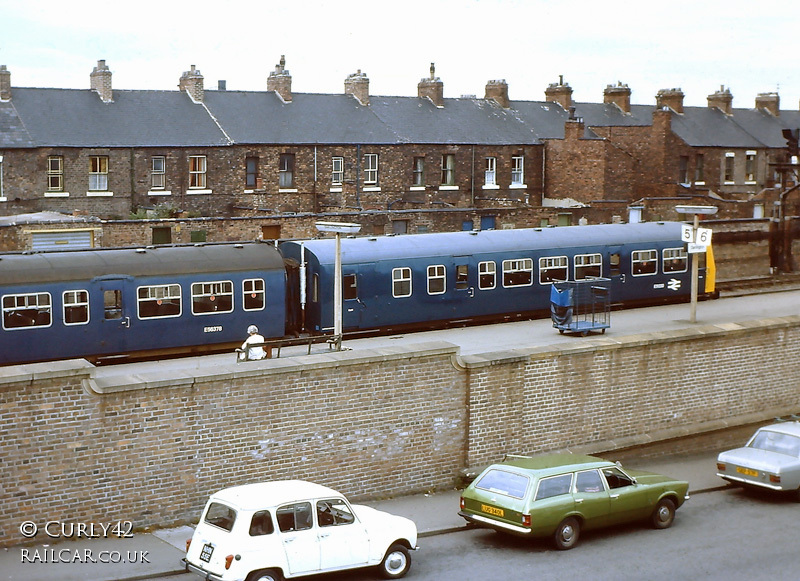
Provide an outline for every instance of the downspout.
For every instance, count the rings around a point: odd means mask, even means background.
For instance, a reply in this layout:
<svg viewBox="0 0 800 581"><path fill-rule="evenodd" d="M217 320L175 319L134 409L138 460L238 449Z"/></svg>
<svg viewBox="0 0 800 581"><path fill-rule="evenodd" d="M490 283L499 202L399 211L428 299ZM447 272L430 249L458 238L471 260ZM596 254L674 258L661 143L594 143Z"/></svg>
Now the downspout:
<svg viewBox="0 0 800 581"><path fill-rule="evenodd" d="M312 207L314 215L319 213L319 206L317 193L318 171L318 166L317 147L315 144L314 149L314 175L312 189Z"/></svg>
<svg viewBox="0 0 800 581"><path fill-rule="evenodd" d="M300 248L301 252L300 253L299 282L300 290L299 288L300 300L300 330L304 332L306 321L306 301L307 297L306 292L306 272L305 249L304 243L301 241Z"/></svg>
<svg viewBox="0 0 800 581"><path fill-rule="evenodd" d="M357 144L356 175L355 185L356 187L356 209L361 210L360 195L360 181L361 177L360 170L361 148L360 144Z"/></svg>
<svg viewBox="0 0 800 581"><path fill-rule="evenodd" d="M474 209L475 205L474 185L475 179L475 146L473 143L472 148L472 160L471 165L472 163L471 172L471 189L470 193L471 197L471 202L470 207Z"/></svg>

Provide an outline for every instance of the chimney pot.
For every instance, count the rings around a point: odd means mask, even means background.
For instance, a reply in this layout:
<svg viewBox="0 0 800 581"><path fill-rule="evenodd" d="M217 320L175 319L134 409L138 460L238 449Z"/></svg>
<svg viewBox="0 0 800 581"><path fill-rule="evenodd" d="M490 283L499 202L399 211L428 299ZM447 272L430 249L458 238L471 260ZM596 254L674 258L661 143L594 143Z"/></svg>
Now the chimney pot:
<svg viewBox="0 0 800 581"><path fill-rule="evenodd" d="M725 114L728 115L732 114L732 103L733 97L730 90L721 85L720 90L707 97L708 107L711 108L717 108Z"/></svg>
<svg viewBox="0 0 800 581"><path fill-rule="evenodd" d="M0 101L11 101L11 79L10 81L11 74L6 65L0 65Z"/></svg>
<svg viewBox="0 0 800 581"><path fill-rule="evenodd" d="M545 95L546 101L556 103L560 105L564 111L568 111L572 103L571 97L572 95L572 89L566 82L564 84L563 75L559 75L559 82L550 84L545 91Z"/></svg>
<svg viewBox="0 0 800 581"><path fill-rule="evenodd" d="M113 101L112 80L112 74L110 70L106 65L106 60L100 59L90 75L90 89L96 91L103 102L106 103Z"/></svg>
<svg viewBox="0 0 800 581"><path fill-rule="evenodd" d="M369 79L359 68L356 73L348 76L345 80L345 94L354 96L362 105L369 105Z"/></svg>
<svg viewBox="0 0 800 581"><path fill-rule="evenodd" d="M291 83L292 79L290 72L285 67L286 62L285 55L281 55L279 63L275 66L275 70L269 74L267 81L267 90L275 92L284 102L288 103L292 101Z"/></svg>
<svg viewBox="0 0 800 581"><path fill-rule="evenodd" d="M680 88L672 88L659 90L656 96L656 105L658 109L662 109L666 107L680 114L684 112L683 104L684 98L684 94Z"/></svg>
<svg viewBox="0 0 800 581"><path fill-rule="evenodd" d="M191 65L189 71L184 72L179 81L179 90L187 92L194 102L203 102L204 98L204 79L200 71L196 69L195 65Z"/></svg>
<svg viewBox="0 0 800 581"><path fill-rule="evenodd" d="M430 78L423 78L418 84L418 97L430 99L433 104L438 107L444 107L443 94L443 84L441 80L435 76L435 67L434 63L431 63L430 70Z"/></svg>
<svg viewBox="0 0 800 581"><path fill-rule="evenodd" d="M508 86L504 78L498 80L491 80L487 82L485 89L485 99L492 99L504 108L510 108L510 102L508 94Z"/></svg>
<svg viewBox="0 0 800 581"><path fill-rule="evenodd" d="M780 115L780 100L777 92L772 92L768 93L759 93L756 98L756 108L765 110L773 116L778 118Z"/></svg>

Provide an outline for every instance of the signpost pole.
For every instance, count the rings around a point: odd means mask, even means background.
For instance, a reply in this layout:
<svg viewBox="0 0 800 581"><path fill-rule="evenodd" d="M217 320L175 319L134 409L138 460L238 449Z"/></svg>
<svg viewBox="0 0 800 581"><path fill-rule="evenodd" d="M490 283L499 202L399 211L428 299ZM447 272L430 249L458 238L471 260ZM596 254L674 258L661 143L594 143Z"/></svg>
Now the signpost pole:
<svg viewBox="0 0 800 581"><path fill-rule="evenodd" d="M699 220L699 215L714 214L718 211L718 208L713 206L682 206L676 206L676 211L680 213L693 215L693 223L691 235L691 240L688 245L690 250L690 254L696 254L691 259L691 298L690 323L696 323L696 317L699 276L699 258L697 255L706 251L702 248L700 253L696 249L691 246L697 246L700 241L698 240Z"/></svg>

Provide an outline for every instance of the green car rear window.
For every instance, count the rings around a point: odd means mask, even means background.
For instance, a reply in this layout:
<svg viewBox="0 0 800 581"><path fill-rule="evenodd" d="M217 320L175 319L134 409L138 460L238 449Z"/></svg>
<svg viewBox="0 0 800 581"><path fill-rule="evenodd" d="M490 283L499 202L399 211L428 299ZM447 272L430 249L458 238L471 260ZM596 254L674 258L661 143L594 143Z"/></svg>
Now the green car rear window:
<svg viewBox="0 0 800 581"><path fill-rule="evenodd" d="M475 485L477 488L520 499L524 497L529 483L529 478L523 475L518 474L496 469L491 469L482 476Z"/></svg>

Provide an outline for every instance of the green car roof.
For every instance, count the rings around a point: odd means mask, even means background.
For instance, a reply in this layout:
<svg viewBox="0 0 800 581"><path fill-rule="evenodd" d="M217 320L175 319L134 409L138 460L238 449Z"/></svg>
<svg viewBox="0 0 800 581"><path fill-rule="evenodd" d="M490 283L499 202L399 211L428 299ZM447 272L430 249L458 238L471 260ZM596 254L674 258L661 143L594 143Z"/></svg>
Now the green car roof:
<svg viewBox="0 0 800 581"><path fill-rule="evenodd" d="M533 457L515 456L507 456L503 462L491 466L495 468L506 466L510 466L530 472L537 476L545 476L549 474L575 470L605 467L614 465L614 463L594 456L561 453L542 455Z"/></svg>

